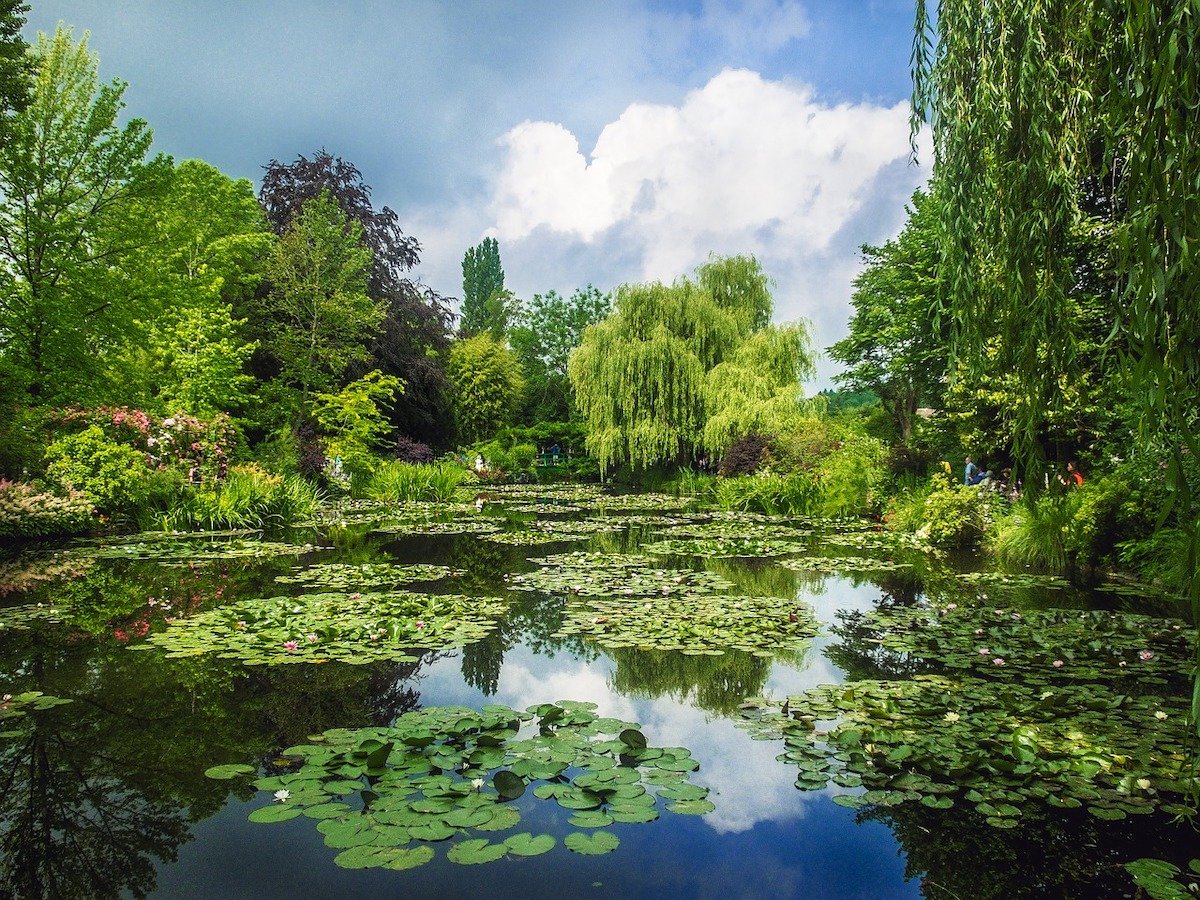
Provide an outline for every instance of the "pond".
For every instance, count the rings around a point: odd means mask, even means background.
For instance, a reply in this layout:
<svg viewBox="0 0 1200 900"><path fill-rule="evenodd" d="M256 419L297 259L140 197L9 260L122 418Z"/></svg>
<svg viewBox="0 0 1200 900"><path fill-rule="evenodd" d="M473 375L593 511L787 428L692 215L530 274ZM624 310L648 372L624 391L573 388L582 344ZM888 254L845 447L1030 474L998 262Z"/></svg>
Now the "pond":
<svg viewBox="0 0 1200 900"><path fill-rule="evenodd" d="M675 498L564 487L496 489L484 502L390 508L348 502L309 527L278 534L141 535L10 554L0 562L0 894L17 896L330 897L377 895L535 897L912 897L1116 896L1133 891L1122 863L1150 855L1186 865L1196 840L1172 815L1186 810L1186 671L1194 633L1173 605L1128 588L1083 593L1053 579L981 572L972 559L949 559L863 525L700 511Z"/></svg>

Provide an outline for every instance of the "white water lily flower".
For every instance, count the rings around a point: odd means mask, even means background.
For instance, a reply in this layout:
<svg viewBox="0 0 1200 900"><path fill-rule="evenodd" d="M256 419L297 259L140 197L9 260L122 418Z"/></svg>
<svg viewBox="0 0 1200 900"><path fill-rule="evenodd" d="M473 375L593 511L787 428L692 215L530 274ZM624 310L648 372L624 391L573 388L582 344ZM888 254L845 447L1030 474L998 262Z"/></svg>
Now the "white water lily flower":
<svg viewBox="0 0 1200 900"><path fill-rule="evenodd" d="M953 712L947 712L944 717L945 721L952 724L958 722L960 719L960 714Z"/></svg>
<svg viewBox="0 0 1200 900"><path fill-rule="evenodd" d="M274 792L274 799L279 802L285 802L290 796L290 791L286 789L281 789Z"/></svg>
<svg viewBox="0 0 1200 900"><path fill-rule="evenodd" d="M1161 710L1155 711L1155 718L1159 720L1164 720L1168 718L1168 714Z"/></svg>
<svg viewBox="0 0 1200 900"><path fill-rule="evenodd" d="M482 777L477 777L471 780L471 784L472 788L477 791L482 790L485 782Z"/></svg>
<svg viewBox="0 0 1200 900"><path fill-rule="evenodd" d="M1147 778L1141 778L1136 781L1137 786L1142 790L1149 790L1152 784L1151 780Z"/></svg>

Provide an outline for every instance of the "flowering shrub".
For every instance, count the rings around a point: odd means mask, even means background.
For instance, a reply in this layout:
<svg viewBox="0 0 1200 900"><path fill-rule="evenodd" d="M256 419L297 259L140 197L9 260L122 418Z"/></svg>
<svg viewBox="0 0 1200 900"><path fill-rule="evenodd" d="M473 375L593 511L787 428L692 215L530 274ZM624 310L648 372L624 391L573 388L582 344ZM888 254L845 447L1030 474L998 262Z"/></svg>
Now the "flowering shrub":
<svg viewBox="0 0 1200 900"><path fill-rule="evenodd" d="M29 483L18 483L0 479L0 537L34 537L80 533L89 530L95 523L92 503L82 494L71 490L61 496L41 490Z"/></svg>
<svg viewBox="0 0 1200 900"><path fill-rule="evenodd" d="M162 418L138 409L102 406L93 408L73 408L65 410L58 416L56 424L65 429L97 427L112 442L132 448L144 454L149 465L159 468L174 466L186 471L195 466L202 478L223 478L238 437L237 429L227 415L221 413L207 421L182 413Z"/></svg>

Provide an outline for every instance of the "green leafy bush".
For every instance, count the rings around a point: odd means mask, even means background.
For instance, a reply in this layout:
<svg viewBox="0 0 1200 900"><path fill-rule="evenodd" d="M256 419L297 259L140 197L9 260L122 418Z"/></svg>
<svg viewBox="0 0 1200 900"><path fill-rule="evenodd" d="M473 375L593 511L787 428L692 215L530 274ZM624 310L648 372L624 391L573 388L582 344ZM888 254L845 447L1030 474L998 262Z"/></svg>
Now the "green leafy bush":
<svg viewBox="0 0 1200 900"><path fill-rule="evenodd" d="M80 491L89 496L101 512L120 517L131 513L149 495L151 486L148 477L151 470L144 454L131 447L111 441L99 427L92 425L80 432L60 438L49 446L46 453L48 480L68 491Z"/></svg>
<svg viewBox="0 0 1200 900"><path fill-rule="evenodd" d="M837 446L818 461L814 469L821 496L819 510L822 515L830 516L877 515L882 505L881 489L886 478L886 449L882 442L866 435L849 432Z"/></svg>
<svg viewBox="0 0 1200 900"><path fill-rule="evenodd" d="M722 509L762 512L768 514L791 515L809 514L819 507L821 496L820 488L810 475L802 472L788 475L761 474L719 480L716 487L715 500Z"/></svg>
<svg viewBox="0 0 1200 900"><path fill-rule="evenodd" d="M80 492L69 491L61 496L38 488L32 484L0 480L0 537L37 537L83 533L96 524L93 507L89 498Z"/></svg>
<svg viewBox="0 0 1200 900"><path fill-rule="evenodd" d="M946 548L971 548L980 544L988 533L998 507L1003 501L994 493L976 486L959 485L952 483L948 474L940 472L931 477L933 488L925 498L922 507L922 523L916 532L935 546Z"/></svg>

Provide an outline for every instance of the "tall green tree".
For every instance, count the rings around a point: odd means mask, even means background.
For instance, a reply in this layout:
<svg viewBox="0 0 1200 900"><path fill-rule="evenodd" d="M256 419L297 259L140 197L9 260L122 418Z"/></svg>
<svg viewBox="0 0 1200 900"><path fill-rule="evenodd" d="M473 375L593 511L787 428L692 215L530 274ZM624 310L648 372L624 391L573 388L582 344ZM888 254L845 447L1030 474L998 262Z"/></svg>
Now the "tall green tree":
<svg viewBox="0 0 1200 900"><path fill-rule="evenodd" d="M475 443L490 438L502 427L512 423L523 391L523 376L517 358L504 343L485 333L456 342L451 348L447 368L451 407L458 438L465 443Z"/></svg>
<svg viewBox="0 0 1200 900"><path fill-rule="evenodd" d="M377 210L372 201L371 189L356 166L322 149L309 157L300 154L291 164L273 160L266 166L259 198L272 228L280 236L294 222L306 202L327 191L347 218L362 226L362 241L373 255L365 293L385 306L385 316L369 348L369 358L351 363L348 378L357 378L374 369L403 379L406 389L389 408L389 419L399 432L436 445L445 440L446 419L444 362L453 318L447 298L408 275L420 260L420 243L401 229L398 215L386 205Z"/></svg>
<svg viewBox="0 0 1200 900"><path fill-rule="evenodd" d="M468 337L486 331L498 339L503 336L508 322L511 295L505 293L504 276L497 239L488 237L476 246L467 250L462 261L463 283L463 302L461 308L460 332Z"/></svg>
<svg viewBox="0 0 1200 900"><path fill-rule="evenodd" d="M258 325L261 342L278 363L284 383L298 392L299 411L306 407L311 390L327 391L338 386L352 363L368 358L368 346L385 314L384 305L366 295L366 281L372 254L361 242L361 225L347 219L331 196L325 193L303 205L300 215L277 241L264 272L272 288L263 302Z"/></svg>
<svg viewBox="0 0 1200 900"><path fill-rule="evenodd" d="M145 161L151 142L150 128L140 118L118 123L125 85L119 81L99 85L97 57L89 51L86 38L77 42L61 25L52 38L40 34L33 50L36 72L29 105L13 119L9 138L0 149L0 348L8 377L17 381L37 404L89 399L95 375L126 340L131 320L142 312L126 298L108 296L96 288L110 270L123 264L141 245L141 238L115 237L119 232L104 226L127 215L141 202L160 193L170 173L171 161L161 156Z"/></svg>
<svg viewBox="0 0 1200 900"><path fill-rule="evenodd" d="M1062 379L1069 378L1077 349L1068 321L1058 313L1075 277L1071 255L1063 251L1082 212L1085 184L1097 180L1105 184L1116 214L1112 232L1117 285L1112 294L1114 334L1124 342L1123 368L1139 408L1142 446L1152 450L1154 434L1168 436L1170 501L1162 516L1185 537L1183 567L1195 615L1200 615L1200 491L1191 461L1200 457L1197 417L1200 401L1200 275L1192 247L1200 246L1200 148L1195 124L1200 95L1200 20L1193 0L1086 0L1050 5L1032 0L980 4L963 0L918 1L914 55L914 130L923 121L931 122L938 178L945 184L943 222L946 297L957 349L972 368L985 366L987 321L992 320L1001 364L1020 374L1027 397L1015 433L1027 451ZM1197 681L1192 718L1200 723L1200 685ZM980 304L980 284L987 289L987 304Z"/></svg>
<svg viewBox="0 0 1200 900"><path fill-rule="evenodd" d="M941 247L936 199L917 190L907 207L908 219L899 236L879 247L864 244L861 249L866 267L856 279L851 302L854 309L847 337L829 347L829 355L849 368L834 379L855 390L870 390L876 394L890 417L901 443L909 442L917 409L922 406L940 405L948 366L948 324L940 320L938 273Z"/></svg>
<svg viewBox="0 0 1200 900"><path fill-rule="evenodd" d="M254 380L243 371L254 344L240 336L246 320L235 319L233 310L252 298L273 241L249 180L232 180L207 163L191 159L176 166L163 193L137 205L127 216L107 227L118 232L111 239L142 243L142 247L105 277L107 296L135 297L147 314L138 324L145 333L111 366L120 383L113 395L122 402L160 409L165 413L184 411L199 415L240 410L247 400L246 390Z"/></svg>
<svg viewBox="0 0 1200 900"><path fill-rule="evenodd" d="M574 290L570 297L562 297L553 289L544 294L535 294L530 301L521 305L509 334L509 341L520 362L526 378L526 388L523 406L523 417L528 424L552 421L568 421L574 412L567 366L570 353L581 343L584 329L608 316L612 305L611 296L590 285Z"/></svg>
<svg viewBox="0 0 1200 900"><path fill-rule="evenodd" d="M720 365L734 360L737 350L754 334L766 328L772 309L769 280L754 257L714 258L697 270L694 279L682 278L670 287L660 283L624 285L616 290L614 311L603 321L586 329L581 346L571 355L568 369L577 404L588 428L587 448L603 468L627 462L640 467L666 462L684 463L704 447L704 432L711 411L708 375ZM785 384L771 384L761 399L774 396L777 390L791 391L798 403L798 381L793 372ZM763 354L780 348L764 339ZM802 369L795 354L790 358Z"/></svg>

